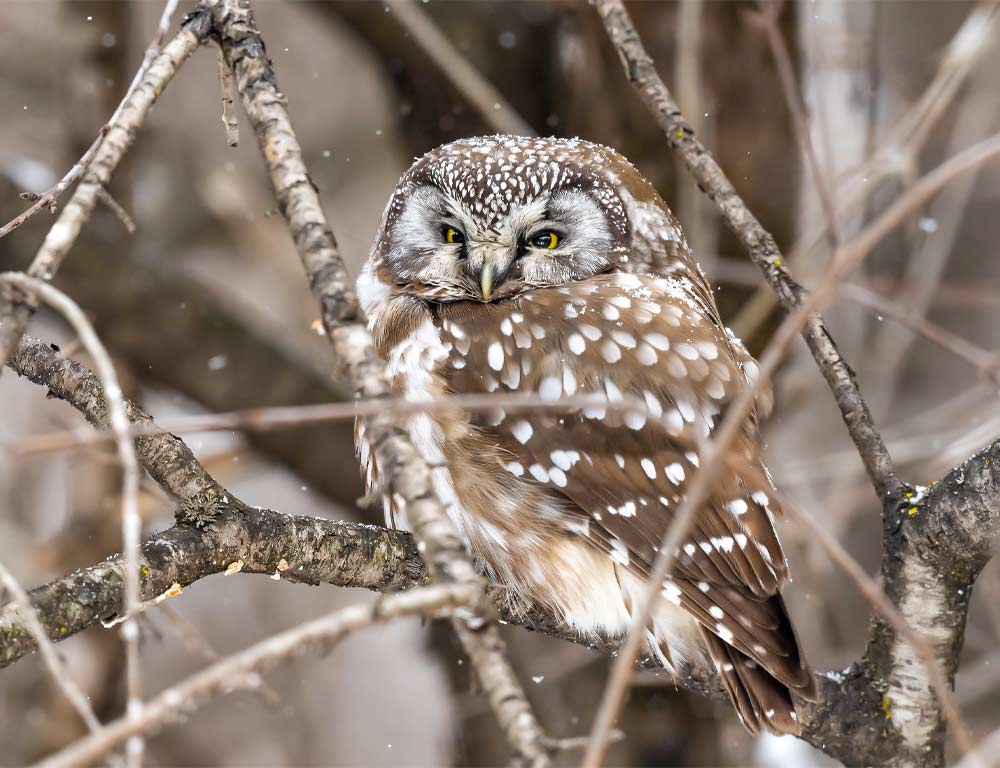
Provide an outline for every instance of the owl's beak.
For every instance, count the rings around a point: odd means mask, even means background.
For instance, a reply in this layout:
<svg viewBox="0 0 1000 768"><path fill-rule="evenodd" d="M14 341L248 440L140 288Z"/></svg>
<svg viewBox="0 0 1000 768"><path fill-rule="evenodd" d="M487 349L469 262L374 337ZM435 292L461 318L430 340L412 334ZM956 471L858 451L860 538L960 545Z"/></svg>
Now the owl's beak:
<svg viewBox="0 0 1000 768"><path fill-rule="evenodd" d="M492 293L494 271L492 263L486 260L483 264L480 275L480 279L483 301L489 301Z"/></svg>

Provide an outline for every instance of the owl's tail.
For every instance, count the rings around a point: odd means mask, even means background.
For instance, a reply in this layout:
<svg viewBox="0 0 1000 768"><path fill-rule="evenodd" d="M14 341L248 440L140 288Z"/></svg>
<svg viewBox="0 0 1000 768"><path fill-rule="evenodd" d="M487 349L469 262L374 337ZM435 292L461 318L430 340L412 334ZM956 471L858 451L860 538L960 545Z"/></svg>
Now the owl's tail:
<svg viewBox="0 0 1000 768"><path fill-rule="evenodd" d="M737 648L725 642L706 628L700 627L706 649L743 724L753 734L764 732L780 735L786 734L801 735L801 728L792 695L793 690L800 697L811 700L816 698L815 681L806 667L799 665L798 640L792 635L793 652L783 660L782 669L772 672Z"/></svg>

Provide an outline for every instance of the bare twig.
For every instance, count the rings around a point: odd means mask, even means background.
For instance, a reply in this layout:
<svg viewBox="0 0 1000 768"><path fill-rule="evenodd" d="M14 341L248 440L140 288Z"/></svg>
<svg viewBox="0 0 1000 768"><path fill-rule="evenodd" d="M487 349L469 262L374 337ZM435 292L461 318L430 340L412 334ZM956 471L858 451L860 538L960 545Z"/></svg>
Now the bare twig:
<svg viewBox="0 0 1000 768"><path fill-rule="evenodd" d="M220 47L217 55L222 107L222 122L225 128L228 147L237 147L239 143L239 126L235 111L235 103L236 89L233 71L226 61Z"/></svg>
<svg viewBox="0 0 1000 768"><path fill-rule="evenodd" d="M100 722L94 713L85 695L76 684L64 666L47 635L30 600L29 596L5 566L0 562L0 582L10 594L24 617L24 622L33 637L51 677L72 705L91 732L95 732L101 729Z"/></svg>
<svg viewBox="0 0 1000 768"><path fill-rule="evenodd" d="M844 221L854 216L881 181L887 177L900 174L913 165L931 129L948 109L961 86L989 48L989 43L1000 8L994 0L982 0L969 14L949 44L934 78L917 101L895 122L875 154L858 168L845 174L836 181L836 204L839 221ZM775 305L773 295L761 287L747 302L733 325L741 334L748 335L754 333ZM816 228L800 235L790 251L787 263L793 263L826 234L826 219L819 221Z"/></svg>
<svg viewBox="0 0 1000 768"><path fill-rule="evenodd" d="M121 388L111 359L86 316L76 303L65 294L39 279L20 273L0 273L0 284L25 292L26 304L33 303L36 297L57 311L68 321L94 362L104 395L110 429L114 435L120 462L123 470L121 523L123 551L125 555L125 614L130 617L122 626L121 633L126 649L127 717L138 718L142 711L142 687L139 651L139 628L134 618L140 602L138 554L141 535L141 521L138 505L140 473L134 446L128 435L129 421ZM128 754L131 764L139 764L143 748L142 740L129 742Z"/></svg>
<svg viewBox="0 0 1000 768"><path fill-rule="evenodd" d="M102 187L97 192L97 199L109 209L118 219L128 234L133 235L136 230L136 226L132 218L124 208L106 189Z"/></svg>
<svg viewBox="0 0 1000 768"><path fill-rule="evenodd" d="M491 82L482 76L458 50L424 10L413 0L390 0L390 5L397 19L423 51L473 107L479 112L485 123L501 133L528 136L537 135L532 128L499 92Z"/></svg>
<svg viewBox="0 0 1000 768"><path fill-rule="evenodd" d="M594 0L610 37L621 57L624 71L664 132L671 146L680 156L705 192L717 205L727 223L761 269L782 305L790 312L804 303L804 291L783 269L781 254L774 240L749 210L721 169L697 137L692 133L670 93L658 75L621 0ZM853 372L843 360L819 316L808 318L803 335L833 393L852 439L857 447L879 498L893 497L901 491L902 485L895 475L891 459L855 381Z"/></svg>
<svg viewBox="0 0 1000 768"><path fill-rule="evenodd" d="M954 768L984 768L982 767L994 768L1000 764L1000 727L983 738L973 751L967 754L962 760L955 764Z"/></svg>
<svg viewBox="0 0 1000 768"><path fill-rule="evenodd" d="M933 225L933 230L927 232L913 254L906 261L900 280L913 287L906 303L912 317L920 321L929 309L932 298L939 290L943 274L964 221L967 207L977 180L976 174L970 174L948 190L929 208L927 222ZM993 125L1000 110L1000 96L992 87L995 72L1000 63L1000 48L994 47L988 62L993 66L984 66L968 86L976 96L963 100L955 110L956 115L948 137L949 153L954 152L987 134ZM912 341L893 327L884 327L876 336L871 347L872 353L880 363L880 374L887 404L895 391Z"/></svg>
<svg viewBox="0 0 1000 768"><path fill-rule="evenodd" d="M82 739L56 754L36 764L36 768L70 768L89 764L106 754L123 741L158 730L215 698L236 689L254 689L260 685L260 675L284 663L306 655L326 652L347 635L372 625L415 614L433 616L446 609L453 609L473 603L476 599L475 589L467 584L443 584L423 587L406 592L382 597L368 605L353 605L272 636L193 675L151 700L138 718L125 717L108 724L102 731Z"/></svg>
<svg viewBox="0 0 1000 768"><path fill-rule="evenodd" d="M703 76L702 55L706 9L706 0L681 0L678 6L678 15L674 37L675 47L674 70L677 87L677 99L691 119L694 130L701 135L708 144L712 143L714 122L707 120L712 98L709 84ZM681 158L675 158L674 176L677 193L677 215L683 225L692 250L698 257L701 268L710 276L715 275L718 229L713 208L698 188L695 181L687 177Z"/></svg>
<svg viewBox="0 0 1000 768"><path fill-rule="evenodd" d="M338 362L357 397L376 398L390 394L382 362L376 357L368 331L359 321L361 313L339 249L310 179L281 94L247 0L203 0L203 6L211 11L214 22L214 34L234 74L245 111L265 159L280 210L284 216L314 292L320 302L324 327L337 355ZM369 418L364 427L386 485L384 491L404 510L433 576L443 582L482 583L466 551L463 540L449 518L431 483L430 469L410 442L407 434L386 415ZM514 749L535 767L549 764L544 735L503 653L495 626L484 626L473 632L462 632L462 640L473 659L479 662L477 671L488 698L495 704L497 718ZM504 696L498 696L486 686L502 685ZM472 624L483 624L482 612Z"/></svg>
<svg viewBox="0 0 1000 768"><path fill-rule="evenodd" d="M147 51L150 61L148 67L136 74L136 87L131 88L108 123L107 130L73 195L50 230L28 270L30 276L43 280L50 280L72 247L82 227L90 217L101 189L107 186L114 171L133 142L136 131L143 122L150 108L182 64L197 48L208 33L210 19L203 13L195 13L188 17L177 36L168 43L158 55L152 56L159 47L158 42ZM5 362L15 348L30 319L31 310L27 305L0 302L0 365ZM162 18L157 40L171 18L166 12L176 5L175 0L170 0Z"/></svg>
<svg viewBox="0 0 1000 768"><path fill-rule="evenodd" d="M672 561L673 554L694 515L708 496L710 485L720 470L723 458L752 409L755 395L761 386L771 378L793 337L813 320L846 275L855 268L879 241L956 175L980 165L1000 153L1000 134L976 145L955 156L921 179L878 218L848 243L837 249L830 266L813 293L803 297L797 295L795 309L778 328L761 360L758 377L731 405L704 453L705 457L687 489L686 498L671 527L664 536L639 609L633 614L628 639L614 666L592 730L591 743L583 764L587 768L597 768L601 763L609 734L622 702L634 660L645 635L644 630ZM598 4L602 14L614 12L613 5L624 15L624 7L613 1ZM968 749L967 734L959 727L954 730L961 747ZM622 34L614 26L621 18L608 24L612 36ZM884 444L872 424L872 431L884 451ZM634 46L638 44L638 38L622 38ZM950 713L949 707L944 705L945 715ZM857 399L863 405L858 392Z"/></svg>
<svg viewBox="0 0 1000 768"><path fill-rule="evenodd" d="M968 363L990 380L995 380L1000 366L1000 353L983 348L945 328L928 320L914 311L910 307L855 282L844 282L838 288L838 294L848 301L866 307L879 314L888 317ZM717 277L719 281L745 285L755 285L759 280L759 273L753 266L733 259L720 259L717 263ZM809 288L809 282L805 280L805 287Z"/></svg>
<svg viewBox="0 0 1000 768"><path fill-rule="evenodd" d="M44 208L54 214L56 210L56 201L63 191L74 182L86 170L100 146L108 128L104 125L93 142L83 155L57 183L41 195L31 196L35 201L33 205L0 228L0 238L8 234Z"/></svg>
<svg viewBox="0 0 1000 768"><path fill-rule="evenodd" d="M118 107L106 125L102 127L94 141L84 154L59 182L37 198L32 206L0 229L1 238L18 227L43 208L48 208L51 213L56 212L56 201L63 191L86 171L110 128L118 119L126 103L132 94L154 58L159 54L173 15L176 10L179 0L167 0L160 19L156 35L145 52L143 61ZM134 230L134 225L130 228L126 225L131 234Z"/></svg>
<svg viewBox="0 0 1000 768"><path fill-rule="evenodd" d="M837 213L828 177L821 165L813 144L808 116L799 91L791 57L780 28L780 17L785 0L758 0L759 11L752 16L764 31L777 68L785 100L791 116L797 141L809 167L809 172L815 186L821 207L826 217L826 232L831 248L836 248L841 239L837 222Z"/></svg>

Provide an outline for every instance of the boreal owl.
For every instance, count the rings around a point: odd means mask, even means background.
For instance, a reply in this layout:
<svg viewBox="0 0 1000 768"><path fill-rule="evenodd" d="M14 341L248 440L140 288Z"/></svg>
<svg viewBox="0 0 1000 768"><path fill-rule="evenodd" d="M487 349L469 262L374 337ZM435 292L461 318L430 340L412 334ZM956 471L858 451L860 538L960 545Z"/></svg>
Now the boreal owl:
<svg viewBox="0 0 1000 768"><path fill-rule="evenodd" d="M374 247L358 281L358 294L396 395L416 402L452 394L529 393L553 403L573 397L579 407L506 413L499 407L479 414L458 407L404 418L412 443L432 467L434 487L481 569L503 587L513 607L537 604L553 612L577 633L611 639L623 637L666 532L699 465L699 446L724 408L754 378L757 364L721 320L709 287L667 205L624 156L587 141L496 136L456 141L425 154L403 175L386 207ZM799 727L792 694L813 699L816 687L779 592L789 573L772 521L780 512L762 459L755 415L747 422L676 558L647 628L649 650L669 669L710 661L744 724L751 732L798 733ZM378 470L361 422L355 431L370 490L378 491ZM388 523L405 528L405 510L385 498Z"/></svg>

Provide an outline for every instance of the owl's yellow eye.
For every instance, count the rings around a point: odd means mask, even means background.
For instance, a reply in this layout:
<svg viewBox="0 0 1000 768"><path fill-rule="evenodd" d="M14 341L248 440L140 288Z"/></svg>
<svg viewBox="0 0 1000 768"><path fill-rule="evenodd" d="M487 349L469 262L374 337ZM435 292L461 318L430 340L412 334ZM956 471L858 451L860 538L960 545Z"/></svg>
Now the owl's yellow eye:
<svg viewBox="0 0 1000 768"><path fill-rule="evenodd" d="M559 236L554 231L546 231L532 238L530 242L533 247L550 250L556 248L560 240Z"/></svg>
<svg viewBox="0 0 1000 768"><path fill-rule="evenodd" d="M447 227L444 232L445 241L450 244L459 244L464 243L464 235L456 229L452 227Z"/></svg>

